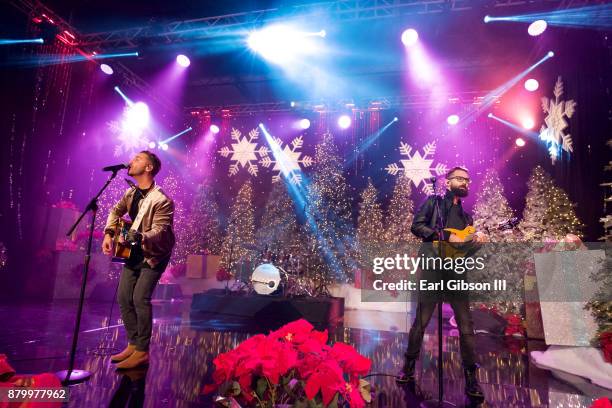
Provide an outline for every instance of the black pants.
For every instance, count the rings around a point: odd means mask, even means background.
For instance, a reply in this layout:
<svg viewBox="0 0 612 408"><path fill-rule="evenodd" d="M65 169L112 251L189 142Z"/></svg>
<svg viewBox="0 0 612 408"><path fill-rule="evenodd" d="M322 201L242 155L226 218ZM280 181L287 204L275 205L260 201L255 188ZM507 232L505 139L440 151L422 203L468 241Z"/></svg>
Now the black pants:
<svg viewBox="0 0 612 408"><path fill-rule="evenodd" d="M469 307L469 301L462 299L451 299L449 302L454 312L460 335L460 347L461 355L464 367L472 367L476 364L475 345L475 338L472 319ZM438 302L434 300L427 299L423 299L418 302L415 319L409 333L409 342L406 357L412 359L418 359L425 331Z"/></svg>
<svg viewBox="0 0 612 408"><path fill-rule="evenodd" d="M151 299L155 288L165 268L167 261L153 269L146 263L143 262L136 266L124 266L120 277L120 281L118 291L118 301L120 308L122 318L129 343L135 345L136 350L143 351L148 351L151 337L153 321Z"/></svg>

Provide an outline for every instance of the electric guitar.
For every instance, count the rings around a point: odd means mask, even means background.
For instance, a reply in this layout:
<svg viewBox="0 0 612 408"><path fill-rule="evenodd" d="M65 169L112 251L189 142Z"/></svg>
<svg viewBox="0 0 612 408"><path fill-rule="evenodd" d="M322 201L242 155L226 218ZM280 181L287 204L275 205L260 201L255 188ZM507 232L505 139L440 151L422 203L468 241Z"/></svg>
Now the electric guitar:
<svg viewBox="0 0 612 408"><path fill-rule="evenodd" d="M470 225L461 230L452 228L445 228L444 231L450 232L449 241L443 241L444 254L449 257L464 257L469 252L466 248L466 243L472 242L476 231L475 227ZM512 229L518 225L519 221L517 217L512 217L506 221L497 225L495 229L500 231ZM440 241L437 240L433 242L434 248L439 249ZM487 234L491 234L489 228L485 228Z"/></svg>

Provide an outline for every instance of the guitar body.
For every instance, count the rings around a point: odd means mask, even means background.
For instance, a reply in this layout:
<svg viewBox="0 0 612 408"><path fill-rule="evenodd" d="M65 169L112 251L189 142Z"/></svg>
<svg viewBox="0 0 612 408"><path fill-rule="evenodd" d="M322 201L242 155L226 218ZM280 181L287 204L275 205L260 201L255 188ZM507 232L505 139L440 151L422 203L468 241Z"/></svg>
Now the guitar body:
<svg viewBox="0 0 612 408"><path fill-rule="evenodd" d="M449 241L443 241L443 253L448 257L455 258L464 257L468 254L469 250L466 250L466 245L461 244L472 242L476 230L474 226L468 226L461 230L452 228L445 228L444 231L450 232ZM509 230L514 228L518 223L518 219L514 217L498 225L497 230ZM434 241L434 247L439 250L440 241Z"/></svg>
<svg viewBox="0 0 612 408"><path fill-rule="evenodd" d="M125 241L128 232L131 227L132 223L126 219L120 218L116 224L113 239L113 251L112 262L125 264L131 258L132 254L132 246Z"/></svg>

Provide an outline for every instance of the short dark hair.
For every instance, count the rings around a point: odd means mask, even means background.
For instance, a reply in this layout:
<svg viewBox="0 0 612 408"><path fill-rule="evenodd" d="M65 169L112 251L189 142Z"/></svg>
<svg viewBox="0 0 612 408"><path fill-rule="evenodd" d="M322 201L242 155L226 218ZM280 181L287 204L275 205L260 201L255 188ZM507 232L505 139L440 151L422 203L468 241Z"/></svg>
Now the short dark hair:
<svg viewBox="0 0 612 408"><path fill-rule="evenodd" d="M455 166L446 173L446 178L449 179L452 175L454 172L459 170L464 171L467 173L469 173L469 172L466 168L459 166Z"/></svg>
<svg viewBox="0 0 612 408"><path fill-rule="evenodd" d="M161 169L161 162L157 155L149 151L145 150L144 150L139 153L142 153L146 155L151 163L153 167L152 173L154 177L158 174Z"/></svg>

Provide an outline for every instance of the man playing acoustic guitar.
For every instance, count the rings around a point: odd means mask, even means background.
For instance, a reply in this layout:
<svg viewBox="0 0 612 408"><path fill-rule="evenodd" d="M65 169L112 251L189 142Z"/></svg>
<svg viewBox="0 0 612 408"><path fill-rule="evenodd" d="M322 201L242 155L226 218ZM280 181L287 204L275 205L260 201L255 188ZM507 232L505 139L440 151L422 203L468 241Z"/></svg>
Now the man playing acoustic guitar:
<svg viewBox="0 0 612 408"><path fill-rule="evenodd" d="M475 232L473 228L465 228L473 225L473 219L462 207L461 197L467 197L470 180L466 169L459 167L455 167L446 174L447 192L443 199L433 195L422 205L415 215L411 229L412 233L421 238L429 249L445 245L444 241L453 243L466 241L485 242L486 238L483 234ZM449 302L454 312L460 335L460 347L466 382L466 394L473 398L484 398L476 377L475 336L467 296L451 296L447 299L443 299ZM440 298L432 298L420 292L415 319L409 334L409 342L399 383L408 383L414 380L415 363L419 356L425 330L438 303L444 301ZM440 215L445 229L444 237L438 237L435 228ZM440 274L440 271L422 271L434 274ZM469 234L469 236L462 236L462 232ZM437 214L438 208L441 214ZM456 272L448 271L453 274ZM451 229L453 233L447 230Z"/></svg>
<svg viewBox="0 0 612 408"><path fill-rule="evenodd" d="M104 254L111 254L113 250L113 237L116 232L116 226L124 214L128 213L132 221L131 227L124 237L119 237L117 244L126 244L131 248L129 258L126 262L121 274L117 297L129 344L123 351L111 357L111 362L117 363L117 369L128 369L148 364L149 358L148 353L153 324L151 298L154 290L169 261L175 241L173 230L174 203L153 180L161 169L161 162L156 155L148 151L142 151L133 157L129 164L128 175L136 179L137 187L127 190L121 199L110 211L105 228L105 235L102 247Z"/></svg>

